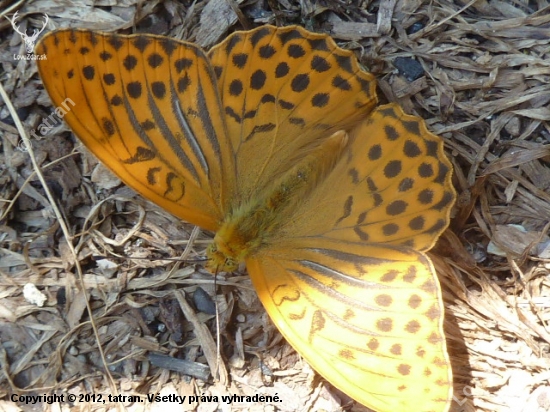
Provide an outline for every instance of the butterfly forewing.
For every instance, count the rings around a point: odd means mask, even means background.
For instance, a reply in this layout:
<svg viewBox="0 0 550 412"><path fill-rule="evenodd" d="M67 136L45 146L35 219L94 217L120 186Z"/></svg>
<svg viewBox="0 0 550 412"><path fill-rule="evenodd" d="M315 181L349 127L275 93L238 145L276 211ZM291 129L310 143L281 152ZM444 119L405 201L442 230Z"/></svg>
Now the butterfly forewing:
<svg viewBox="0 0 550 412"><path fill-rule="evenodd" d="M61 30L48 35L38 44L36 52L49 57L38 62L41 77L55 105L59 107L68 97L75 104L64 118L82 142L127 184L146 197L178 216L206 228L214 230L222 218L223 196L231 196L228 180L233 176L222 171L233 170L226 132L213 72L202 50L192 44L150 35L121 36L74 30Z"/></svg>
<svg viewBox="0 0 550 412"><path fill-rule="evenodd" d="M293 250L272 248L247 261L247 267L259 296L278 328L286 338L314 368L333 384L363 404L378 411L445 411L449 402L452 388L451 373L442 330L443 309L439 287L429 260L421 253L398 248L326 240L321 243L313 239L300 239L289 243Z"/></svg>
<svg viewBox="0 0 550 412"><path fill-rule="evenodd" d="M455 196L451 183L451 165L444 155L441 139L429 133L420 119L405 115L396 104L376 108L368 118L349 132L350 145L339 162L308 196L295 203L266 245L246 260L250 275L264 305L285 337L325 378L357 400L378 411L446 411L452 395L452 376L443 333L443 306L438 280L430 260L423 252L431 247L449 221L450 208ZM327 157L318 158L319 171Z"/></svg>

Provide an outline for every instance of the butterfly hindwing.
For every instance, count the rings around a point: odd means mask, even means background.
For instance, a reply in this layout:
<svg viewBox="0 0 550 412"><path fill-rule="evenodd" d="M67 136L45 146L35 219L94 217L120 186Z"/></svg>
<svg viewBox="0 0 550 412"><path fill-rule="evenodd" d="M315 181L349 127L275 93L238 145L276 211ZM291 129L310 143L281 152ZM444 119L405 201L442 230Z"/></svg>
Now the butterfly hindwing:
<svg viewBox="0 0 550 412"><path fill-rule="evenodd" d="M366 116L376 104L374 76L361 70L353 53L339 48L329 36L309 32L298 26L279 28L272 26L262 26L251 31L234 33L210 51L209 56L217 76L223 111L226 118L235 160L237 176L245 177L237 180L236 202L263 195L274 179L288 170L335 131L348 128Z"/></svg>
<svg viewBox="0 0 550 412"><path fill-rule="evenodd" d="M397 104L389 104L375 109L367 119L349 131L349 145L341 160L326 178L317 183L311 194L300 201L300 205L286 221L293 223L282 227L280 236L291 236L295 233L318 235L320 233L332 239L404 246L420 251L428 251L448 224L451 207L454 201L455 193L451 183L452 168L443 151L443 140L428 132L424 123L417 117L406 115Z"/></svg>

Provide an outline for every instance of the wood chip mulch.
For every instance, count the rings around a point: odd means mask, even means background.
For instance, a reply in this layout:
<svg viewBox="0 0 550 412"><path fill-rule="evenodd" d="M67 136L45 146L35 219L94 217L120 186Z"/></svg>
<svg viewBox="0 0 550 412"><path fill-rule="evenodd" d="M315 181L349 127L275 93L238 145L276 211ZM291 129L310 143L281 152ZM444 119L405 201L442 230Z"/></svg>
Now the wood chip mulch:
<svg viewBox="0 0 550 412"><path fill-rule="evenodd" d="M19 1L14 4L1 0L0 9L0 153L0 410L158 410L160 404L147 402L146 394L199 396L198 400L181 406L182 411L306 411L367 410L320 379L283 340L263 310L245 273L213 277L202 268L201 260L211 237L152 205L124 186L75 140L65 125L59 122L46 137L32 140L33 156L24 150L17 122L28 133L36 129L53 110L32 62L14 60L14 54L24 54L24 45L6 17L18 11L21 30L41 29L45 13L49 16L47 30L68 27L122 32L150 32L192 41L208 49L233 31L265 24L297 24L314 31L331 34L341 46L355 51L362 64L378 78L381 100L400 102L406 112L424 117L431 131L442 136L455 169L454 182L458 195L451 225L431 253L444 290L447 335L455 379L455 397L451 411L529 412L550 411L550 236L550 6L546 0L436 0L345 1L341 0L205 0L101 1L81 3L61 0ZM24 405L10 401L10 396L46 393L139 395L145 402ZM286 402L229 404L201 401L200 396L233 395L276 394ZM217 322L212 310L215 300L220 316Z"/></svg>

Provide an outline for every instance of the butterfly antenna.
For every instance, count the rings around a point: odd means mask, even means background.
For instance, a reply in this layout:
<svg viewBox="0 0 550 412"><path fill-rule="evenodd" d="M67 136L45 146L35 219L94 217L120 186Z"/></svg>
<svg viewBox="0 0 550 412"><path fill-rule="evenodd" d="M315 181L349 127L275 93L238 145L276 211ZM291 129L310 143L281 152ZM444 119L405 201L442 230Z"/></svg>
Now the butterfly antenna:
<svg viewBox="0 0 550 412"><path fill-rule="evenodd" d="M216 366L217 372L219 375L219 371L221 362L221 343L220 322L220 318L218 302L217 295L217 283L218 267L214 274L214 301L215 307L216 329L216 351L217 356L216 357L216 361L217 365Z"/></svg>

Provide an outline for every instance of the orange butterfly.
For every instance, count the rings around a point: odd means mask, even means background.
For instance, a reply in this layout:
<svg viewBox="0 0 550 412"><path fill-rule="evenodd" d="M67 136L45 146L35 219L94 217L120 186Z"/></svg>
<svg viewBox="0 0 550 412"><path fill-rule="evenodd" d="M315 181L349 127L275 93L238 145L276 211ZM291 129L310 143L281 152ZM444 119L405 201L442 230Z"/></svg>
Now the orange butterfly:
<svg viewBox="0 0 550 412"><path fill-rule="evenodd" d="M352 53L338 48L330 37L295 27L263 26L251 31L234 33L206 54L196 45L154 35L123 36L76 30L61 30L50 33L37 45L36 54L47 54L47 60L37 61L43 83L56 106L69 98L76 104L64 118L81 141L130 187L177 216L217 234L208 251L209 269L231 271L244 261L263 305L285 338L320 374L351 397L377 411L447 411L452 397L452 377L443 331L443 306L439 284L431 260L425 255L448 224L450 210L456 196L451 183L452 166L444 154L442 140L430 133L420 119L405 114L397 104L376 107L374 76L362 71Z"/></svg>

